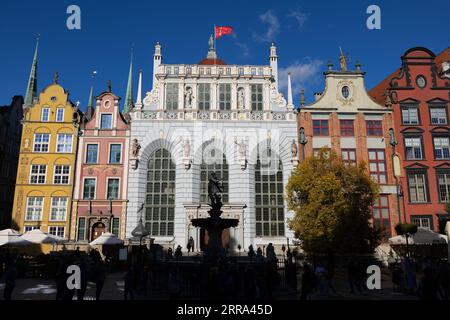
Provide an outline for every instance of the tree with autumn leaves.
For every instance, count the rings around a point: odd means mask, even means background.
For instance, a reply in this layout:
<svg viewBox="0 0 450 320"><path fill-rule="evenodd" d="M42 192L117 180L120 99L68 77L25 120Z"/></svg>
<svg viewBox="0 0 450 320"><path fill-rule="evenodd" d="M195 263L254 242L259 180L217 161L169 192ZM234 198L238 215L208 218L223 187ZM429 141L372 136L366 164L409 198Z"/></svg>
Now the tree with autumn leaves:
<svg viewBox="0 0 450 320"><path fill-rule="evenodd" d="M368 176L365 164L361 163L357 166L347 165L336 154L326 149L321 149L317 156L307 158L299 164L290 177L287 187L288 208L294 211L295 215L289 222L289 226L295 233L296 237L300 239L304 250L309 253L346 254L358 254L373 253L375 247L380 243L380 230L372 227L370 222L371 214L371 207L378 195L379 189L378 185Z"/></svg>

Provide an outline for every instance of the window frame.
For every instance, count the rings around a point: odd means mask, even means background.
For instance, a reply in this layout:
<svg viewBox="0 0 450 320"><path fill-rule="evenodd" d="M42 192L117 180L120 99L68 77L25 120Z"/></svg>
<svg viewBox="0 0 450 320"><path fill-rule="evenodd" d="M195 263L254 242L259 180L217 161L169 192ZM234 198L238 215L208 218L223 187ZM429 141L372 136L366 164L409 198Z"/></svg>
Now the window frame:
<svg viewBox="0 0 450 320"><path fill-rule="evenodd" d="M50 122L50 107L46 106L44 107L42 107L41 112L41 119L40 117L41 122ZM44 116L44 111L47 111L47 118L45 121Z"/></svg>
<svg viewBox="0 0 450 320"><path fill-rule="evenodd" d="M448 106L444 104L429 104L429 108L430 124L432 126L444 126L449 124ZM433 119L432 114L431 115L432 110L436 110L437 109L445 109L445 123L433 123Z"/></svg>
<svg viewBox="0 0 450 320"><path fill-rule="evenodd" d="M436 177L437 191L438 199L439 203L444 204L450 202L450 170L441 169L437 169L436 172ZM441 188L440 179L438 178L443 175L445 176L446 184L445 183L446 189L446 195L447 199L442 199L441 196ZM448 180L447 178L448 175Z"/></svg>
<svg viewBox="0 0 450 320"><path fill-rule="evenodd" d="M102 130L112 130L113 126L113 115L114 114L105 112L100 114L100 118L99 121L100 121L99 125L99 129ZM110 126L109 128L103 127L103 117L106 116L110 117Z"/></svg>
<svg viewBox="0 0 450 320"><path fill-rule="evenodd" d="M418 104L402 104L400 105L401 113L401 121L402 125L407 126L414 126L421 125L421 121L420 108ZM409 122L410 123L405 122L405 118L403 112L405 110L412 110L410 109L415 109L417 113L417 123L413 123ZM411 118L408 111L408 116L409 120Z"/></svg>
<svg viewBox="0 0 450 320"><path fill-rule="evenodd" d="M380 221L379 225L381 230L383 230L383 236L384 238L388 238L392 236L391 227L390 206L389 200L389 196L385 194L380 194L375 200L374 204L372 205L371 212L371 217L372 225L374 226L376 225L375 220L379 220ZM374 209L379 211L380 218L375 218L374 215ZM388 216L386 219L383 215L383 210L386 210L387 208ZM383 205L382 202L381 198L385 198L387 202L387 205ZM388 228L384 225L384 221L388 220Z"/></svg>
<svg viewBox="0 0 450 320"><path fill-rule="evenodd" d="M383 125L382 120L373 120L367 119L365 120L366 124L366 133L368 137L382 137L383 135ZM380 125L374 126L372 125L376 123ZM372 132L375 130L377 132Z"/></svg>
<svg viewBox="0 0 450 320"><path fill-rule="evenodd" d="M49 133L34 133L33 139L33 153L49 153L50 151L51 134ZM37 136L41 136L41 141L37 142ZM44 136L48 136L48 140L46 143L44 140ZM46 151L42 151L44 146L48 147ZM39 150L36 149L39 144Z"/></svg>
<svg viewBox="0 0 450 320"><path fill-rule="evenodd" d="M449 160L450 158L450 136L448 135L436 135L432 135L433 150L434 158L434 159L438 161L445 160ZM436 144L435 139L447 139L448 143L448 150L447 152L449 156L448 157L444 157L444 148L439 149L442 150L442 157L438 157L436 151Z"/></svg>
<svg viewBox="0 0 450 320"><path fill-rule="evenodd" d="M96 200L97 196L97 177L83 177L83 186L82 193L83 191L82 198L84 200ZM86 180L93 180L94 182L94 187L93 185L94 190L93 195L94 193L93 198L89 198L85 197L86 184Z"/></svg>
<svg viewBox="0 0 450 320"><path fill-rule="evenodd" d="M356 166L357 164L356 148L341 148L341 157L343 161L346 165L352 165ZM354 160L351 160L350 157L350 153L353 152L354 154ZM346 159L345 160L343 155L344 153L347 154L348 158Z"/></svg>
<svg viewBox="0 0 450 320"><path fill-rule="evenodd" d="M31 221L42 221L44 208L45 197L43 196L27 196L27 199L25 213L24 221L30 222ZM30 205L30 199L41 199L40 203L41 203L40 207L36 206L36 204ZM40 210L39 216L38 219L35 219L34 216L36 212L36 210ZM29 218L29 209L32 208L33 210L32 216L33 217Z"/></svg>
<svg viewBox="0 0 450 320"><path fill-rule="evenodd" d="M404 150L405 160L410 161L420 160L424 160L424 153L423 136L421 135L406 135L405 134L403 144L404 142ZM407 142L405 141L408 139L419 139L420 149L421 156L416 158L415 155L415 151L417 147L418 146L414 146L414 142L412 142L412 146L407 146ZM408 148L411 148L411 150L413 157L409 157L408 154Z"/></svg>
<svg viewBox="0 0 450 320"><path fill-rule="evenodd" d="M211 110L211 102L212 98L211 89L211 84L209 83L199 83L197 89L198 90L197 109L200 111L207 111Z"/></svg>
<svg viewBox="0 0 450 320"><path fill-rule="evenodd" d="M109 144L108 159L108 164L117 165L118 165L122 164L123 156L122 157L123 144L121 143L111 143ZM120 146L120 157L119 161L115 161L113 162L111 161L112 151L113 146Z"/></svg>
<svg viewBox="0 0 450 320"><path fill-rule="evenodd" d="M50 208L49 221L56 222L60 222L67 221L68 206L69 202L69 198L66 196L58 196L54 197L50 197ZM61 209L64 209L64 215L63 219L60 219L54 218L54 209L58 210L56 215L60 214ZM54 202L55 199L65 199L65 208L60 205L55 205Z"/></svg>
<svg viewBox="0 0 450 320"><path fill-rule="evenodd" d="M251 110L254 111L259 112L264 111L264 91L263 84L256 83L258 84L251 84L250 87L250 100Z"/></svg>
<svg viewBox="0 0 450 320"><path fill-rule="evenodd" d="M98 164L99 162L99 143L86 143L85 154L85 164ZM89 150L89 146L96 146L96 161L94 162L89 162L88 159Z"/></svg>
<svg viewBox="0 0 450 320"><path fill-rule="evenodd" d="M71 133L59 133L57 134L56 149L56 153L72 153L73 149L73 134ZM70 142L69 147L70 145L70 151L66 151L66 149L68 145L66 139L69 135L70 137ZM59 139L62 135L64 138L63 142L61 143ZM59 147L61 146L63 147L63 151L59 151Z"/></svg>
<svg viewBox="0 0 450 320"><path fill-rule="evenodd" d="M58 107L56 110L56 116L55 118L56 122L61 123L65 122L64 121L65 111L65 109L61 107ZM60 111L62 112L61 119L59 119L60 113L59 115Z"/></svg>
<svg viewBox="0 0 450 320"><path fill-rule="evenodd" d="M430 202L429 188L428 173L426 169L407 169L406 172L406 179L408 191L408 203L412 205L419 204L417 205L425 204ZM411 194L411 186L409 176L412 174L416 175L420 174L424 176L424 195L426 199L423 201L412 201ZM415 187L415 191L418 197L418 192L417 179L415 178L416 183Z"/></svg>
<svg viewBox="0 0 450 320"><path fill-rule="evenodd" d="M177 83L168 83L166 84L165 101L165 106L166 110L171 111L173 111L178 110L179 106L179 84ZM172 91L173 88L173 93Z"/></svg>
<svg viewBox="0 0 450 320"><path fill-rule="evenodd" d="M34 185L42 185L46 184L47 180L46 179L47 175L47 171L48 165L46 164L31 164L30 167L30 173L29 180L29 184ZM36 166L38 167L38 171L37 173L33 175L33 167L37 167ZM44 181L43 182L39 182L39 178L43 176L44 177ZM45 172L43 173L41 173L41 167L43 167L45 168ZM36 182L32 182L32 179L34 175L36 178Z"/></svg>
<svg viewBox="0 0 450 320"><path fill-rule="evenodd" d="M63 238L65 238L65 226L49 226L48 229L48 233L51 235L57 236ZM52 233L52 228L55 228L56 230L56 232L54 233ZM62 235L61 235L59 231L62 229L63 230Z"/></svg>
<svg viewBox="0 0 450 320"><path fill-rule="evenodd" d="M328 136L329 138L330 134L329 119L313 119L312 128L313 126L313 136ZM326 135L324 132L326 129ZM326 125L323 124L326 123ZM318 126L317 124L318 122Z"/></svg>
<svg viewBox="0 0 450 320"><path fill-rule="evenodd" d="M106 191L105 198L107 200L118 200L121 198L120 195L121 187L120 189L121 184L121 180L120 177L107 177ZM110 181L114 181L112 180L117 180L117 197L115 198L110 199L109 196L110 195L109 193Z"/></svg>
<svg viewBox="0 0 450 320"><path fill-rule="evenodd" d="M71 179L71 165L55 164L53 170L53 184L58 185L70 185ZM61 167L61 173L57 174L57 167ZM64 168L65 170L68 166L68 172L66 173L64 173ZM67 183L63 183L64 179L65 178L67 179ZM60 179L60 182L56 182L57 178Z"/></svg>
<svg viewBox="0 0 450 320"><path fill-rule="evenodd" d="M386 151L385 149L375 148L371 148L369 149L368 150L368 156L369 172L370 178L371 176L373 180L373 174L376 174L377 178L375 181L379 184L387 184L388 182L388 177L386 159ZM385 170L384 171L380 171L380 165L379 152L383 152L384 155L382 160L384 165ZM371 170L371 163L376 163L377 169L377 171L375 172ZM376 155L376 159L371 159L370 157L370 153L374 151ZM381 182L380 176L382 176L383 174L385 178L385 182Z"/></svg>
<svg viewBox="0 0 450 320"><path fill-rule="evenodd" d="M340 119L339 121L340 131L340 135L344 137L353 137L355 136L354 127L354 119ZM351 126L348 125L349 122L351 122ZM343 125L344 123L348 123L344 125ZM351 133L350 131L351 128Z"/></svg>

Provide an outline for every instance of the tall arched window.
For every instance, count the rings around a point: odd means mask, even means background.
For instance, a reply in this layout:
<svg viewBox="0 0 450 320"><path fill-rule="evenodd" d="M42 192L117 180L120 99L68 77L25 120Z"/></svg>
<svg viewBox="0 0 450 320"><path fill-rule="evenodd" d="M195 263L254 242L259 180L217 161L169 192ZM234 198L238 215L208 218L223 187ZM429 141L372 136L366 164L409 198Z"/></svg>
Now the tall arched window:
<svg viewBox="0 0 450 320"><path fill-rule="evenodd" d="M271 165L267 162L262 162L258 154L258 157L255 169L255 197L256 219L256 236L261 237L270 237L285 236L285 230L284 201L283 194L284 196L283 178L282 165L281 160L271 158L272 164L274 160L275 164Z"/></svg>
<svg viewBox="0 0 450 320"><path fill-rule="evenodd" d="M175 165L171 158L170 152L165 149L159 149L152 154L148 162L147 181L146 206L145 226L152 236L172 236L174 232L175 198L175 182L176 178L175 169Z"/></svg>
<svg viewBox="0 0 450 320"><path fill-rule="evenodd" d="M222 202L227 204L229 200L228 185L228 166L225 155L217 148L208 146L203 149L201 169L200 198L200 203L209 203L208 192L208 184L211 173L215 172L218 179L222 180L223 191L222 196Z"/></svg>

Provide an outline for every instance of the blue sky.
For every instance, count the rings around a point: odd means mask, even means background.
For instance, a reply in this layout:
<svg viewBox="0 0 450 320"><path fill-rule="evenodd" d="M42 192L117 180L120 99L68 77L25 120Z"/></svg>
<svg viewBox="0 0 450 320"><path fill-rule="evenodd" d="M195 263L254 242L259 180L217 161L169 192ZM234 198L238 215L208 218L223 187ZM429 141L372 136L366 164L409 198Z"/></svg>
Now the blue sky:
<svg viewBox="0 0 450 320"><path fill-rule="evenodd" d="M311 101L314 92L323 90L323 73L330 58L338 66L339 45L349 54L351 67L358 59L366 73L366 87L371 88L400 66L400 57L409 47L426 46L437 54L449 45L450 35L448 24L449 0L407 1L304 1L288 0L270 1L266 0L216 1L145 1L141 0L115 1L98 0L94 1L1 0L0 7L0 105L9 104L13 95L24 95L35 45L36 34L41 34L38 74L38 90L42 89L51 82L55 71L59 72L60 82L70 93L72 102L81 101L80 107L84 109L88 99L89 88L93 80L96 95L105 90L108 78L112 83L112 90L124 99L129 65L131 47L134 46L134 78L136 87L138 70L142 67L144 74L144 92L151 90L152 55L154 43L159 40L163 46L163 58L165 63L196 63L206 56L208 39L214 25L232 25L235 31L234 36L226 36L218 40L217 47L219 56L229 64L267 64L270 42L275 41L278 48L280 73L286 74L288 70L292 72L296 103L300 87L305 87L307 100ZM66 26L66 9L71 3L81 7L81 30L68 30ZM381 30L368 30L366 26L366 8L374 3L381 8ZM96 78L91 80L92 70L98 71Z"/></svg>

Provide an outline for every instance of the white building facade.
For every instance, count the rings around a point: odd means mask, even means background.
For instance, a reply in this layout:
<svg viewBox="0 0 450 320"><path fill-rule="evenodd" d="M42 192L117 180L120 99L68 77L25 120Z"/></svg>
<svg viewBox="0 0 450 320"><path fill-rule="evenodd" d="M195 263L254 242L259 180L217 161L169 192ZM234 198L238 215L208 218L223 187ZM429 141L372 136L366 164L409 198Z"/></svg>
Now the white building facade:
<svg viewBox="0 0 450 320"><path fill-rule="evenodd" d="M297 124L290 86L287 101L278 90L277 57L275 44L270 47L269 65L256 66L246 65L228 65L218 58L211 40L207 58L196 64L185 65L163 64L160 43L155 44L152 89L142 98L142 72L139 77L137 100L131 114L131 141L137 140L140 149L132 155L128 182L129 196L126 236L129 237L141 218L156 244L185 247L190 236L194 238L196 250L201 249L207 241L206 231L191 226L191 219L209 216L207 186L210 175L213 171L222 180L224 205L222 217L239 218L239 226L223 233L223 242L230 250L247 249L249 245L264 246L271 242L275 245L285 244L288 238L294 238L286 223L293 214L286 209L285 188L291 172L297 163Z"/></svg>

